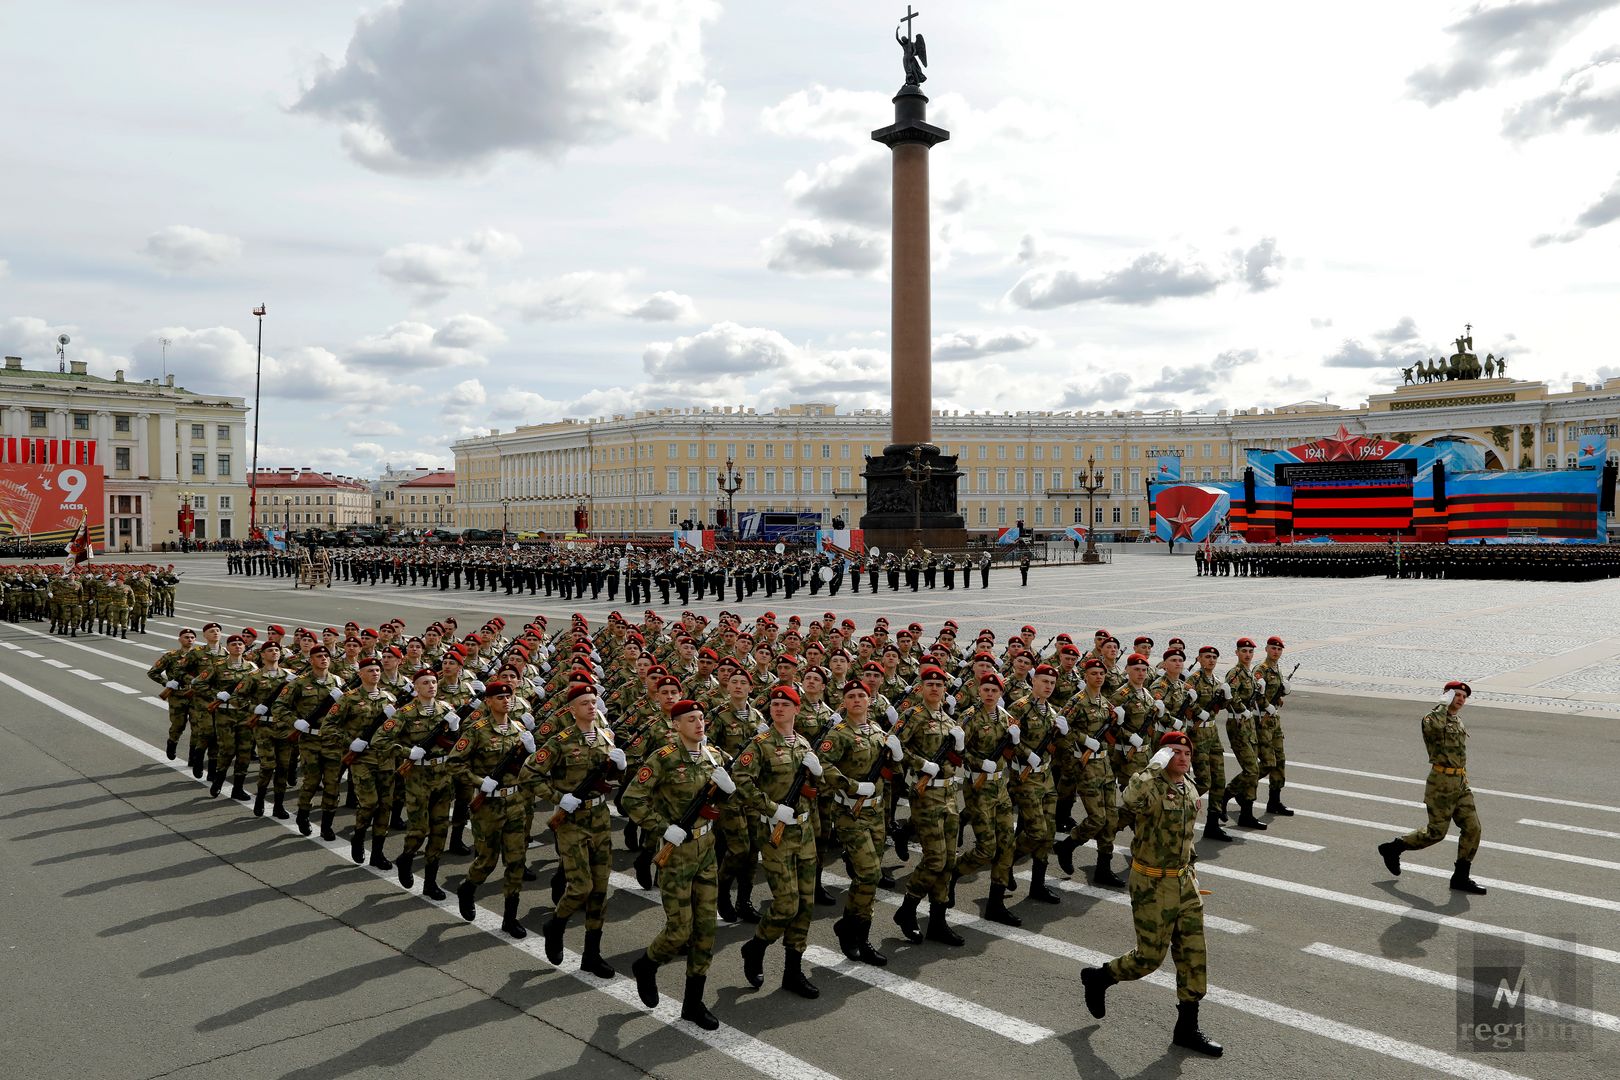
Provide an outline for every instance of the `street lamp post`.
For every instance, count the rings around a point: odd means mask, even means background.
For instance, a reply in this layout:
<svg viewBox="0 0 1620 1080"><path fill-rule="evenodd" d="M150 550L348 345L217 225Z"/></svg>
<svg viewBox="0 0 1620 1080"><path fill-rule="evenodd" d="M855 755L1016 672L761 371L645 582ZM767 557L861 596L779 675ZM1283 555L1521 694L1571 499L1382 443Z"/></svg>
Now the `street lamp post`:
<svg viewBox="0 0 1620 1080"><path fill-rule="evenodd" d="M1088 502L1087 545L1082 560L1084 564L1096 564L1102 560L1096 549L1095 540L1095 496L1104 486L1104 473L1095 467L1094 455L1088 455L1086 481L1079 486L1086 493Z"/></svg>
<svg viewBox="0 0 1620 1080"><path fill-rule="evenodd" d="M922 460L923 450L922 444L913 447L910 453L911 461L901 469L907 483L912 486L914 509L914 528L913 547L919 558L924 550L921 523L921 495L929 480L934 469L931 463L927 463Z"/></svg>
<svg viewBox="0 0 1620 1080"><path fill-rule="evenodd" d="M727 524L734 547L737 537L734 504L734 494L742 488L743 476L736 471L733 459L729 455L725 462L724 473L717 478L717 485L720 491L724 493L727 499Z"/></svg>
<svg viewBox="0 0 1620 1080"><path fill-rule="evenodd" d="M257 534L256 516L257 498L257 459L259 435L260 391L262 360L262 338L263 318L266 313L266 306L262 303L251 311L258 321L255 381L253 443L250 479L250 522L249 539L255 539Z"/></svg>
<svg viewBox="0 0 1620 1080"><path fill-rule="evenodd" d="M504 497L500 500L503 510L503 524L501 536L501 542L504 549L507 542L509 519L509 510L512 500L510 497Z"/></svg>

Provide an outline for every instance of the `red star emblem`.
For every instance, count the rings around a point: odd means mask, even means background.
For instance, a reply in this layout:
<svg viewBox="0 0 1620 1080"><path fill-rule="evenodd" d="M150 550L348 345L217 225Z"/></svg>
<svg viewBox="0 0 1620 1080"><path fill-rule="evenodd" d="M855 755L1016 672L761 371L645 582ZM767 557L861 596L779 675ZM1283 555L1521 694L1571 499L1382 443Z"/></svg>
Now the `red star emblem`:
<svg viewBox="0 0 1620 1080"><path fill-rule="evenodd" d="M1597 452L1597 448L1595 444L1583 444L1581 448L1581 454L1584 456L1595 456Z"/></svg>
<svg viewBox="0 0 1620 1080"><path fill-rule="evenodd" d="M1216 502L1216 495L1195 486L1180 486L1167 489L1155 499L1155 511L1171 528L1171 542L1181 539L1193 540L1190 529L1209 512Z"/></svg>
<svg viewBox="0 0 1620 1080"><path fill-rule="evenodd" d="M1327 437L1319 441L1327 450L1327 460L1355 460L1360 446L1367 441L1363 437L1350 434L1342 423L1336 435Z"/></svg>
<svg viewBox="0 0 1620 1080"><path fill-rule="evenodd" d="M1188 512L1186 508L1182 507L1177 515L1165 518L1172 525L1172 540L1185 538L1190 539L1190 527L1199 519Z"/></svg>

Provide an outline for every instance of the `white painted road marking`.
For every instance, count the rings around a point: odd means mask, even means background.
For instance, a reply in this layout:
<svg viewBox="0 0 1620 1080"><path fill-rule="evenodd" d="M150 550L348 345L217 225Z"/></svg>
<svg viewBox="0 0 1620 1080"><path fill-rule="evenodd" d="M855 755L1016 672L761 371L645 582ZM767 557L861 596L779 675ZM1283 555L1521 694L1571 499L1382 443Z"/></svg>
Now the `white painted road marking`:
<svg viewBox="0 0 1620 1080"><path fill-rule="evenodd" d="M1486 840L1481 840L1480 848L1544 858L1564 862L1610 870L1620 870L1620 862ZM1298 816L1376 829L1403 836L1410 828L1388 823L1300 809L1295 809Z"/></svg>
<svg viewBox="0 0 1620 1080"><path fill-rule="evenodd" d="M1578 834L1620 840L1620 832L1583 827L1560 823L1544 821L1533 819L1519 819L1517 824L1557 830Z"/></svg>
<svg viewBox="0 0 1620 1080"><path fill-rule="evenodd" d="M102 685L106 688L122 694L131 695L138 695L142 691L125 686L122 684L110 681L103 681Z"/></svg>

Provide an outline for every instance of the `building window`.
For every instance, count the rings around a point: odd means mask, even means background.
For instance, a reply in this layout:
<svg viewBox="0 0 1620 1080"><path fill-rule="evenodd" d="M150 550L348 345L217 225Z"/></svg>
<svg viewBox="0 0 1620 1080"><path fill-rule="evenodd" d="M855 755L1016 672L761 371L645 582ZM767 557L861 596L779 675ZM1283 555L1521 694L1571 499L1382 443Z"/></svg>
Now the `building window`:
<svg viewBox="0 0 1620 1080"><path fill-rule="evenodd" d="M757 491L757 469L747 469L744 474L745 478L744 492L751 493Z"/></svg>
<svg viewBox="0 0 1620 1080"><path fill-rule="evenodd" d="M1006 507L1003 505L998 505L996 509L996 524L999 526L1006 526Z"/></svg>
<svg viewBox="0 0 1620 1080"><path fill-rule="evenodd" d="M207 501L208 497L205 495L194 495L192 499L192 509L199 511L207 511Z"/></svg>
<svg viewBox="0 0 1620 1080"><path fill-rule="evenodd" d="M1121 523L1121 507L1117 506L1112 507L1112 523L1117 525Z"/></svg>
<svg viewBox="0 0 1620 1080"><path fill-rule="evenodd" d="M776 447L774 443L766 443L764 447L764 457L767 459L774 459Z"/></svg>
<svg viewBox="0 0 1620 1080"><path fill-rule="evenodd" d="M823 468L820 472L821 491L825 493L832 491L832 470Z"/></svg>
<svg viewBox="0 0 1620 1080"><path fill-rule="evenodd" d="M763 479L765 493L774 494L776 486L776 471L773 469L765 469Z"/></svg>
<svg viewBox="0 0 1620 1080"><path fill-rule="evenodd" d="M230 518L224 518L219 523L219 535L220 539L231 539L233 522Z"/></svg>
<svg viewBox="0 0 1620 1080"><path fill-rule="evenodd" d="M216 430L216 438L218 442L229 443L231 440L231 430L229 425L219 424Z"/></svg>
<svg viewBox="0 0 1620 1080"><path fill-rule="evenodd" d="M220 495L217 500L218 504L218 509L223 512L230 511L233 509L233 497L229 495Z"/></svg>
<svg viewBox="0 0 1620 1080"><path fill-rule="evenodd" d="M1037 505L1035 508L1034 520L1037 525L1045 524L1044 505Z"/></svg>
<svg viewBox="0 0 1620 1080"><path fill-rule="evenodd" d="M1118 461L1121 457L1121 448L1119 444L1114 444L1111 448L1111 458Z"/></svg>
<svg viewBox="0 0 1620 1080"><path fill-rule="evenodd" d="M751 443L745 445L745 459L754 459L756 456L756 445Z"/></svg>
<svg viewBox="0 0 1620 1080"><path fill-rule="evenodd" d="M30 427L42 429L47 427L47 413L42 410L31 410L29 415L30 417Z"/></svg>
<svg viewBox="0 0 1620 1080"><path fill-rule="evenodd" d="M1140 523L1140 507L1133 506L1130 510L1130 523L1136 525Z"/></svg>
<svg viewBox="0 0 1620 1080"><path fill-rule="evenodd" d="M204 439L204 435L205 425L198 423L190 425L191 439L200 441Z"/></svg>
<svg viewBox="0 0 1620 1080"><path fill-rule="evenodd" d="M1074 524L1081 525L1084 523L1084 506L1076 502L1074 507L1073 518Z"/></svg>
<svg viewBox="0 0 1620 1080"><path fill-rule="evenodd" d="M193 454L191 457L191 475L201 477L206 475L206 454Z"/></svg>
<svg viewBox="0 0 1620 1080"><path fill-rule="evenodd" d="M131 430L131 418L127 415L116 415L114 418L114 432L127 433Z"/></svg>
<svg viewBox="0 0 1620 1080"><path fill-rule="evenodd" d="M848 443L840 446L840 456L842 460L850 460L851 454L851 449Z"/></svg>
<svg viewBox="0 0 1620 1080"><path fill-rule="evenodd" d="M193 538L200 541L207 540L207 520L199 518L194 521Z"/></svg>
<svg viewBox="0 0 1620 1080"><path fill-rule="evenodd" d="M1104 508L1100 506L1096 506L1094 512L1094 523L1099 525L1104 523Z"/></svg>
<svg viewBox="0 0 1620 1080"><path fill-rule="evenodd" d="M672 506L669 510L669 524L673 526L678 524L678 511Z"/></svg>
<svg viewBox="0 0 1620 1080"><path fill-rule="evenodd" d="M1115 492L1122 492L1123 478L1123 471L1120 469L1115 469L1111 471L1111 490Z"/></svg>
<svg viewBox="0 0 1620 1080"><path fill-rule="evenodd" d="M221 454L217 456L217 475L223 478L228 478L231 473L231 456L228 454Z"/></svg>
<svg viewBox="0 0 1620 1080"><path fill-rule="evenodd" d="M839 470L839 485L841 489L848 490L851 486L851 469L847 468L843 468Z"/></svg>
<svg viewBox="0 0 1620 1080"><path fill-rule="evenodd" d="M1044 460L1044 455L1045 449L1044 445L1036 444L1033 449L1034 459L1035 460L1039 461Z"/></svg>
<svg viewBox="0 0 1620 1080"><path fill-rule="evenodd" d="M675 469L666 469L666 492L671 494L679 491L679 470Z"/></svg>
<svg viewBox="0 0 1620 1080"><path fill-rule="evenodd" d="M821 457L823 460L827 460L831 459L831 444L822 444L821 449Z"/></svg>
<svg viewBox="0 0 1620 1080"><path fill-rule="evenodd" d="M77 431L88 431L90 427L90 416L86 413L73 413L73 428Z"/></svg>
<svg viewBox="0 0 1620 1080"><path fill-rule="evenodd" d="M977 520L979 525L986 525L988 522L988 508L982 505L978 507Z"/></svg>
<svg viewBox="0 0 1620 1080"><path fill-rule="evenodd" d="M995 476L995 492L1003 494L1007 492L1007 471L1004 469L997 469Z"/></svg>
<svg viewBox="0 0 1620 1080"><path fill-rule="evenodd" d="M1022 443L1015 447L1015 460L1021 461L1025 459L1025 447Z"/></svg>
<svg viewBox="0 0 1620 1080"><path fill-rule="evenodd" d="M114 449L114 465L115 471L125 472L130 471L130 459L131 453L129 448L125 447L120 447Z"/></svg>

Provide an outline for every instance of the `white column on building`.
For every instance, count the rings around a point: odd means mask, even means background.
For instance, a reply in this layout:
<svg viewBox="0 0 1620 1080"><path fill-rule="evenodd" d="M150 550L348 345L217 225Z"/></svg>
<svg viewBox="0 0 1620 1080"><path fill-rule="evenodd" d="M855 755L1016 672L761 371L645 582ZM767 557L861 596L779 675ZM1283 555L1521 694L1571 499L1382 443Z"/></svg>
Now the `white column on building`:
<svg viewBox="0 0 1620 1080"><path fill-rule="evenodd" d="M113 470L113 452L110 444L113 432L113 419L110 410L102 409L94 413L92 435L97 444L96 459L107 473Z"/></svg>
<svg viewBox="0 0 1620 1080"><path fill-rule="evenodd" d="M65 408L56 408L50 412L48 434L50 438L63 439L71 437L71 430L68 412Z"/></svg>
<svg viewBox="0 0 1620 1080"><path fill-rule="evenodd" d="M137 478L149 477L153 475L149 456L148 433L151 418L149 413L138 413L134 422L136 444L132 466L132 470Z"/></svg>
<svg viewBox="0 0 1620 1080"><path fill-rule="evenodd" d="M180 476L176 455L177 451L177 441L176 422L173 413L164 412L157 414L158 430L158 447L159 457L154 478L178 483Z"/></svg>

